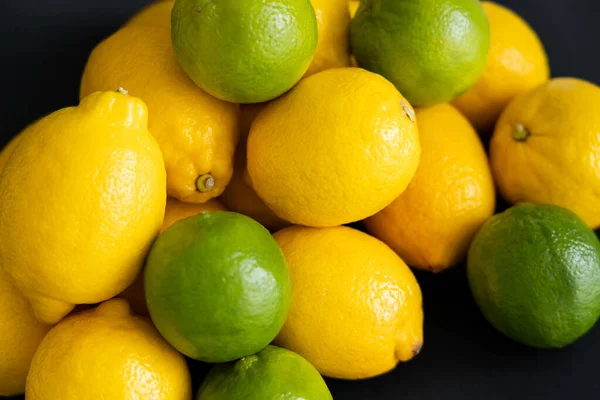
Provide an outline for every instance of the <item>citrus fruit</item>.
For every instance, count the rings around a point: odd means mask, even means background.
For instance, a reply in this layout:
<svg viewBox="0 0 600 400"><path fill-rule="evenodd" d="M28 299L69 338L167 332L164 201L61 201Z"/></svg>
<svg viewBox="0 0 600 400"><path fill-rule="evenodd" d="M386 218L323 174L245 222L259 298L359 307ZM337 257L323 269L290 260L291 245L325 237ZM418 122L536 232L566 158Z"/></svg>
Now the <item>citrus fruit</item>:
<svg viewBox="0 0 600 400"><path fill-rule="evenodd" d="M290 269L293 289L291 310L285 324L275 342L283 347L298 353L310 362L324 375L335 378L350 379L367 378L384 373L394 368L399 361L408 361L420 351L423 341L423 319L421 290L412 272L400 258L384 243L362 232L348 227L314 228L293 226L279 231L274 236L284 253Z"/></svg>
<svg viewBox="0 0 600 400"><path fill-rule="evenodd" d="M20 141L20 135L11 139L8 144L4 147L0 153L0 174L13 151L17 146Z"/></svg>
<svg viewBox="0 0 600 400"><path fill-rule="evenodd" d="M600 243L591 229L573 212L559 206L522 203L491 218L477 234L469 250L467 272L474 299L484 315L496 329L515 340L528 345L542 348L566 346L584 334L593 326L600 315Z"/></svg>
<svg viewBox="0 0 600 400"><path fill-rule="evenodd" d="M347 0L311 0L316 17L318 32L318 42L314 58L304 76L305 77L324 70L339 67L348 67L350 63L348 32L350 17Z"/></svg>
<svg viewBox="0 0 600 400"><path fill-rule="evenodd" d="M494 213L495 207L494 185L485 151L476 133L464 116L451 105L443 104L427 108L417 109L416 113L419 129L419 138L422 150L420 163L416 173L405 192L379 213L365 220L365 224L370 233L382 240L398 253L409 265L435 272L439 272L463 260L473 237L481 225Z"/></svg>
<svg viewBox="0 0 600 400"><path fill-rule="evenodd" d="M238 128L239 106L216 99L197 88L179 67L171 46L168 28L157 25L145 25L140 22L123 28L101 43L93 50L84 71L81 87L81 96L100 90L113 90L121 86L126 88L129 93L142 99L149 108L149 129L157 140L163 155L167 173L167 188L169 196L186 202L202 203L221 194L231 178L233 166L233 157L239 134Z"/></svg>
<svg viewBox="0 0 600 400"><path fill-rule="evenodd" d="M355 18L353 17L355 16L359 6L360 6L361 2L360 0L349 0L348 3L349 10L351 18Z"/></svg>
<svg viewBox="0 0 600 400"><path fill-rule="evenodd" d="M600 88L594 84L575 78L556 78L533 90L519 96L509 103L498 122L490 144L490 160L495 181L500 192L506 200L512 203L524 202L556 204L570 209L576 213L593 229L600 227L600 177L598 166L600 155Z"/></svg>
<svg viewBox="0 0 600 400"><path fill-rule="evenodd" d="M322 227L339 225L363 219L380 211L405 190L417 167L420 153L417 128L413 109L392 84L379 75L357 68L341 68L326 70L304 79L289 93L267 105L254 122L248 140L248 173L255 191L280 218L297 224Z"/></svg>
<svg viewBox="0 0 600 400"><path fill-rule="evenodd" d="M197 215L203 212L225 211L227 209L216 200L212 199L205 203L200 204L184 203L170 197L167 201L164 220L160 230L162 232L168 228L174 223L185 218ZM137 313L145 316L149 316L149 312L147 307L144 289L144 269L142 269L132 284L128 288L123 291L119 297L126 299L129 303L132 309Z"/></svg>
<svg viewBox="0 0 600 400"><path fill-rule="evenodd" d="M176 348L189 357L207 362L227 362L256 353L269 344L279 331L285 320L291 300L291 290L289 273L283 254L267 230L254 220L240 214L229 212L207 212L177 222L161 234L154 244L147 261L145 272L145 291L151 318L164 337Z"/></svg>
<svg viewBox="0 0 600 400"><path fill-rule="evenodd" d="M329 400L333 399L323 379L318 372L310 363L300 356L288 350L274 346L268 346L257 354L245 357L235 362L214 366L203 383L197 396L197 400L247 400L284 399L297 400L305 399L316 400Z"/></svg>
<svg viewBox="0 0 600 400"><path fill-rule="evenodd" d="M382 75L393 83L413 106L428 106L450 101L466 91L476 82L484 70L489 46L489 25L479 0L368 0L357 12L350 25L350 40L353 54L361 67Z"/></svg>
<svg viewBox="0 0 600 400"><path fill-rule="evenodd" d="M129 19L125 25L157 25L165 28L170 29L171 25L171 14L175 0L158 0L143 8Z"/></svg>
<svg viewBox="0 0 600 400"><path fill-rule="evenodd" d="M26 385L26 399L33 400L59 399L66 400L107 399L116 400L145 399L170 400L187 400L191 398L191 381L185 358L166 342L147 319L132 315L126 300L114 299L101 304L97 308L80 312L67 317L50 331L39 346L32 362Z"/></svg>
<svg viewBox="0 0 600 400"><path fill-rule="evenodd" d="M10 396L24 393L26 378L31 361L38 346L47 332L51 327L37 320L27 300L9 281L5 274L0 271L0 392L0 396Z"/></svg>
<svg viewBox="0 0 600 400"><path fill-rule="evenodd" d="M277 230L289 225L289 222L285 221L277 216L256 193L252 187L247 171L247 138L252 123L267 103L260 103L258 104L249 104L240 106L240 122L241 136L235 156L234 172L230 182L220 198L221 201L231 210L253 218L267 228L273 231Z"/></svg>
<svg viewBox="0 0 600 400"><path fill-rule="evenodd" d="M0 264L15 285L30 301L39 320L54 324L71 311L76 304L97 303L117 295L133 282L162 223L166 203L165 170L159 147L147 128L147 108L140 99L118 92L97 92L83 99L78 107L69 107L53 113L25 129L18 145L10 157L1 176L0 185Z"/></svg>
<svg viewBox="0 0 600 400"><path fill-rule="evenodd" d="M454 100L453 104L467 117L478 130L487 132L492 130L497 119L507 104L517 95L530 90L547 81L550 73L547 56L542 43L533 29L517 14L501 5L491 2L482 2L483 8L488 18L490 27L490 47L486 65L484 72L475 85L464 94Z"/></svg>
<svg viewBox="0 0 600 400"><path fill-rule="evenodd" d="M256 103L271 100L286 92L298 82L311 64L317 47L318 35L315 13L309 0L269 0L265 1L243 0L223 0L216 2L205 0L176 0L172 13L172 40L173 48L182 68L199 87L217 98L236 103Z"/></svg>

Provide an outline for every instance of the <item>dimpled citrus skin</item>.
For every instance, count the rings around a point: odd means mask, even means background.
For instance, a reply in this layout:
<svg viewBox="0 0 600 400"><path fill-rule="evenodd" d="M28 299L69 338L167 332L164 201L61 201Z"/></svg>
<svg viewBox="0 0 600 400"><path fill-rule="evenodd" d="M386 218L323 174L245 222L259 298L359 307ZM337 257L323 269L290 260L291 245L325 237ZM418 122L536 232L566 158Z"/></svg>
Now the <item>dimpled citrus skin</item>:
<svg viewBox="0 0 600 400"><path fill-rule="evenodd" d="M450 101L466 91L476 82L484 70L489 46L489 29L488 22L479 0L367 0L363 1L350 25L350 41L353 53L361 67L380 74L391 81L413 106L429 106Z"/></svg>
<svg viewBox="0 0 600 400"><path fill-rule="evenodd" d="M598 162L600 158L600 88L594 84L575 78L555 78L533 90L517 97L510 102L498 121L490 145L490 160L495 181L503 197L511 203L526 202L555 204L572 210L593 229L600 227L600 169Z"/></svg>
<svg viewBox="0 0 600 400"><path fill-rule="evenodd" d="M166 339L181 352L192 358L207 362L228 362L259 352L272 341L285 321L291 300L291 286L289 272L282 252L268 231L257 222L238 213L217 211L205 213L179 221L163 232L156 241L147 259L144 275L145 292L151 317L155 325Z"/></svg>
<svg viewBox="0 0 600 400"><path fill-rule="evenodd" d="M297 400L332 400L332 396L323 379L315 368L306 360L294 352L275 346L267 346L263 351L228 364L220 364L213 367L201 386L196 400L259 400L274 399Z"/></svg>
<svg viewBox="0 0 600 400"><path fill-rule="evenodd" d="M490 48L486 65L484 72L475 85L464 94L454 100L453 104L464 114L479 131L490 131L506 105L517 95L532 89L548 80L550 75L548 60L542 43L533 29L517 14L501 5L491 2L482 2L483 8L488 18L490 26Z"/></svg>
<svg viewBox="0 0 600 400"><path fill-rule="evenodd" d="M240 110L240 122L241 136L235 156L234 172L230 182L220 199L230 210L246 215L254 219L272 231L277 230L289 225L290 223L278 217L265 203L256 193L252 187L247 171L247 138L252 123L267 103L253 104L241 105Z"/></svg>
<svg viewBox="0 0 600 400"><path fill-rule="evenodd" d="M160 230L161 233L168 228L174 223L182 219L196 215L203 212L226 211L226 208L216 200L212 199L205 203L200 204L184 203L172 198L168 198L165 213L164 220ZM132 284L121 293L119 297L126 299L129 303L132 309L137 313L145 316L149 316L144 290L144 282L143 275L144 269L142 269Z"/></svg>
<svg viewBox="0 0 600 400"><path fill-rule="evenodd" d="M273 234L286 256L292 278L292 305L286 322L275 342L279 345L298 353L310 362L325 376L344 379L358 379L372 377L393 369L399 361L408 361L420 351L423 341L423 316L421 290L412 272L400 258L384 243L362 232L346 227L322 228L312 228L293 226Z"/></svg>
<svg viewBox="0 0 600 400"><path fill-rule="evenodd" d="M182 201L194 203L202 203L221 194L231 178L234 152L239 137L238 124L239 106L218 100L197 88L179 67L171 46L168 28L157 25L145 25L133 23L117 32L97 46L91 54L83 75L80 92L82 97L93 91L125 87L131 94L144 100L149 109L149 129L159 143L166 165L168 195ZM199 177L210 173L214 178L214 188L202 193L196 186Z"/></svg>
<svg viewBox="0 0 600 400"><path fill-rule="evenodd" d="M318 31L318 42L314 58L304 76L304 78L324 70L339 67L346 67L350 66L350 59L348 33L348 28L350 20L350 16L347 0L311 0L312 5L316 16Z"/></svg>
<svg viewBox="0 0 600 400"><path fill-rule="evenodd" d="M33 359L30 372L27 378L26 395L27 400L94 400L98 399L123 400L153 399L158 400L191 400L191 381L185 358L169 345L146 318L132 315L126 300L114 299L101 304L96 308L71 315L51 330L41 343Z"/></svg>
<svg viewBox="0 0 600 400"><path fill-rule="evenodd" d="M411 266L438 272L463 260L471 240L480 226L495 212L495 196L494 185L486 154L477 134L464 116L451 105L443 104L427 108L417 109L416 114L422 151L420 164L415 175L405 192L381 212L366 220L365 224L370 233L387 243L394 250Z"/></svg>
<svg viewBox="0 0 600 400"><path fill-rule="evenodd" d="M30 363L39 344L51 326L37 320L26 298L9 282L8 277L0 271L0 392L0 396L10 396L24 393L26 378L29 369Z"/></svg>
<svg viewBox="0 0 600 400"><path fill-rule="evenodd" d="M358 68L328 69L303 80L288 94L270 103L259 115L252 125L248 141L248 172L254 189L270 208L281 218L300 225L317 226L334 226L363 219L381 210L405 190L418 165L420 152L417 129L413 109L392 84L380 76Z"/></svg>
<svg viewBox="0 0 600 400"><path fill-rule="evenodd" d="M26 129L6 165L0 179L0 265L17 287L30 301L39 320L55 324L77 304L93 304L115 296L132 283L139 270L163 220L166 200L166 175L159 147L147 128L147 109L144 103L135 97L115 92L97 92L83 99L79 106L62 109L40 120Z"/></svg>
<svg viewBox="0 0 600 400"><path fill-rule="evenodd" d="M236 103L258 103L273 99L288 91L300 80L313 60L317 46L318 36L317 23L314 11L309 0L222 0L218 1L204 0L176 0L172 13L172 38L173 48L182 67L199 87L218 98Z"/></svg>

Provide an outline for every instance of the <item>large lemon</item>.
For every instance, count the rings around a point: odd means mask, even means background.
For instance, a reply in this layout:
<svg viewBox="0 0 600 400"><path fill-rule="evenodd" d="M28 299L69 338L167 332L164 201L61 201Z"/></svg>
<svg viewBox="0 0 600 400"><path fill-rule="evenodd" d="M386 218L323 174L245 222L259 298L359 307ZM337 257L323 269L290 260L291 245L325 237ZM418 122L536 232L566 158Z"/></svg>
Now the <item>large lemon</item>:
<svg viewBox="0 0 600 400"><path fill-rule="evenodd" d="M147 108L140 99L117 92L97 92L84 99L79 106L60 110L38 121L23 132L18 145L9 158L0 179L0 264L11 280L31 303L38 319L50 323L57 322L77 304L97 303L115 296L133 282L162 223L166 200L166 179L164 165L158 145L147 129Z"/></svg>

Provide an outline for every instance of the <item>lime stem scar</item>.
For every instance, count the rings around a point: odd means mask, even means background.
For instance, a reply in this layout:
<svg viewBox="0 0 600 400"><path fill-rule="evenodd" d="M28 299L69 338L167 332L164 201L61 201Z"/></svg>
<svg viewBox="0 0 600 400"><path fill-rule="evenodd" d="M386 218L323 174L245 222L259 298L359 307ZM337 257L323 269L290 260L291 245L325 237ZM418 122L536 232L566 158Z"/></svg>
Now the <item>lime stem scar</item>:
<svg viewBox="0 0 600 400"><path fill-rule="evenodd" d="M512 136L514 140L519 141L526 141L527 139L530 135L530 133L524 125L520 123L516 123L518 124L515 124Z"/></svg>
<svg viewBox="0 0 600 400"><path fill-rule="evenodd" d="M215 179L211 174L207 173L199 176L196 181L196 186L197 190L203 193L209 192L214 188L215 184Z"/></svg>

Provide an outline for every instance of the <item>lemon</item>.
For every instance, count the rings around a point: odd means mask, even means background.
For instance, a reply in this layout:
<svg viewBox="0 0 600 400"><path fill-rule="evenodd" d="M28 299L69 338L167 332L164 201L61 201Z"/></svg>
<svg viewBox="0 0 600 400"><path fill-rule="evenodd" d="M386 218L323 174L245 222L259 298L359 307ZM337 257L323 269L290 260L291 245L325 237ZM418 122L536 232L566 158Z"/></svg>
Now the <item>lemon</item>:
<svg viewBox="0 0 600 400"><path fill-rule="evenodd" d="M256 103L271 100L286 92L300 80L311 64L317 47L318 34L315 14L309 0L222 0L215 2L208 0L176 0L172 13L172 38L173 48L181 66L198 86L215 97L235 103Z"/></svg>
<svg viewBox="0 0 600 400"><path fill-rule="evenodd" d="M314 365L323 375L335 378L354 379L373 377L393 369L399 361L409 361L420 351L423 343L423 316L421 290L412 272L402 260L384 243L362 232L347 227L313 228L293 226L279 231L273 235L281 247L288 263L292 279L292 305L287 319L275 343L301 355Z"/></svg>
<svg viewBox="0 0 600 400"><path fill-rule="evenodd" d="M420 151L417 126L413 109L391 83L379 75L357 68L337 68L323 71L304 79L286 95L268 104L252 124L247 146L248 167L249 178L256 193L278 217L296 224L321 227L338 225L360 220L372 215L384 208L404 191L415 172L419 161Z"/></svg>
<svg viewBox="0 0 600 400"><path fill-rule="evenodd" d="M76 313L63 320L49 332L40 345L32 362L26 385L26 399L31 400L46 400L50 399L77 400L108 399L113 400L148 399L165 400L191 400L191 380L185 359L166 342L147 319L132 315L126 300L114 299L101 304L97 308Z"/></svg>
<svg viewBox="0 0 600 400"><path fill-rule="evenodd" d="M169 196L189 203L203 203L221 194L231 178L233 166L233 157L239 134L238 128L239 106L216 99L198 88L179 67L171 45L169 28L157 23L149 23L141 16L150 13L150 21L166 17L163 13L169 14L169 8L160 2L143 11L138 21L134 20L98 45L92 52L83 73L80 91L81 98L98 90L113 90L121 86L127 88L130 94L143 100L149 108L149 129L159 144L164 160L167 173L167 189Z"/></svg>
<svg viewBox="0 0 600 400"><path fill-rule="evenodd" d="M10 157L0 178L0 265L15 285L30 301L38 319L48 323L56 323L77 304L97 303L115 296L132 283L140 269L163 220L166 200L166 180L164 164L159 147L147 128L147 108L140 99L117 92L97 92L85 98L78 107L70 107L53 113L27 128L22 134L21 141Z"/></svg>

